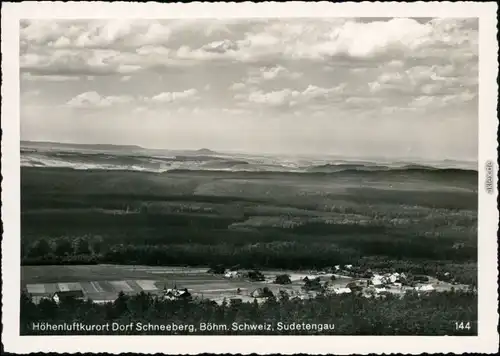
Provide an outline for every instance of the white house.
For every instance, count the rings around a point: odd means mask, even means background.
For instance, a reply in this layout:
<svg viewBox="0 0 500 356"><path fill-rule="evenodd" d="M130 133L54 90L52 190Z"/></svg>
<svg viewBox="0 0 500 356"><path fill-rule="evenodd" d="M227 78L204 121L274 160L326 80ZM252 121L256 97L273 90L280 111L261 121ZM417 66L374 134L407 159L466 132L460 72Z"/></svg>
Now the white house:
<svg viewBox="0 0 500 356"><path fill-rule="evenodd" d="M371 280L371 283L375 286L382 286L384 283L384 277L383 277L379 275L374 275Z"/></svg>
<svg viewBox="0 0 500 356"><path fill-rule="evenodd" d="M344 268L348 269L352 269L353 265L351 264L349 264L344 266L346 267Z"/></svg>
<svg viewBox="0 0 500 356"><path fill-rule="evenodd" d="M84 298L84 294L82 290L72 290L70 291L60 291L55 293L52 298L56 303L60 303L62 301L66 299L72 299L83 300Z"/></svg>
<svg viewBox="0 0 500 356"><path fill-rule="evenodd" d="M348 294L352 292L350 288L345 288L346 287L342 288L335 288L334 287L333 292L338 295L343 294Z"/></svg>
<svg viewBox="0 0 500 356"><path fill-rule="evenodd" d="M400 275L398 274L400 273L393 273L393 274L388 277L390 278L388 278L391 283L394 283L399 280Z"/></svg>
<svg viewBox="0 0 500 356"><path fill-rule="evenodd" d="M387 292L387 289L383 287L375 287L375 291L376 293L380 293Z"/></svg>
<svg viewBox="0 0 500 356"><path fill-rule="evenodd" d="M167 300L169 300L190 299L191 295L186 288L181 290L175 288L173 289L167 289L164 291L163 298Z"/></svg>
<svg viewBox="0 0 500 356"><path fill-rule="evenodd" d="M238 271L229 271L225 273L224 277L227 278L236 278L240 276L240 275Z"/></svg>
<svg viewBox="0 0 500 356"><path fill-rule="evenodd" d="M422 292L430 292L436 289L431 285L429 283L428 285L424 285L417 287L416 288L417 291Z"/></svg>

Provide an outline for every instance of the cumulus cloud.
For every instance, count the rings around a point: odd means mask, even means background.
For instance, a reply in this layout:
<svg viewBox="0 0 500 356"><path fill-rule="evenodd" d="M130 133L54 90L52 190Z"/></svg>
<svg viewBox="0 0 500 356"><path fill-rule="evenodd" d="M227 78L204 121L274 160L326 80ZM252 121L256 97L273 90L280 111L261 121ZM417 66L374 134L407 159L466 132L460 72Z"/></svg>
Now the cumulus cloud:
<svg viewBox="0 0 500 356"><path fill-rule="evenodd" d="M233 83L229 88L230 90L239 91L245 89L245 84L239 82L237 83Z"/></svg>
<svg viewBox="0 0 500 356"><path fill-rule="evenodd" d="M73 76L53 75L33 75L29 73L22 73L21 78L22 80L31 81L50 81L54 82L69 81L80 80L80 78L78 77Z"/></svg>
<svg viewBox="0 0 500 356"><path fill-rule="evenodd" d="M106 75L152 69L157 67L193 65L200 61L215 60L225 60L246 62L263 61L275 61L281 58L300 60L326 60L348 58L356 60L390 59L389 65L400 69L404 58L420 58L424 60L438 56L448 57L460 62L477 57L477 22L473 19L436 19L425 21L403 18L394 18L367 22L354 19L322 19L254 20L242 21L238 24L233 21L203 20L123 20L57 21L37 20L23 21L21 28L21 71L49 75L74 75L78 73L86 75ZM283 66L268 68L260 74L263 80L287 73ZM288 74L300 77L299 73Z"/></svg>
<svg viewBox="0 0 500 356"><path fill-rule="evenodd" d="M137 64L127 55L114 50L100 49L90 50L57 49L50 51L41 51L37 54L31 53L27 53L20 56L20 68L22 72L40 76L45 75L52 75L75 76L88 75L92 76L99 75L122 74L129 74L142 68Z"/></svg>
<svg viewBox="0 0 500 356"><path fill-rule="evenodd" d="M301 104L320 101L333 100L339 100L334 96L342 93L346 85L341 85L331 88L324 88L313 85L309 85L307 88L301 91L297 90L286 89L266 92L260 91L254 91L247 95L245 94L239 94L235 95L235 99L242 101L244 103L249 103L273 106L287 106L292 107Z"/></svg>
<svg viewBox="0 0 500 356"><path fill-rule="evenodd" d="M303 73L293 72L284 67L280 65L274 66L262 67L250 72L249 76L246 80L247 82L252 84L259 83L263 81L268 81L285 78L290 79L297 79L301 77Z"/></svg>
<svg viewBox="0 0 500 356"><path fill-rule="evenodd" d="M234 60L248 61L274 58L281 56L298 59L323 59L338 56L346 56L354 58L372 58L378 56L385 56L390 53L401 53L410 56L416 54L423 56L434 54L438 51L452 51L457 59L461 56L477 56L477 30L474 26L474 22L458 19L436 19L423 23L413 19L395 18L370 22L359 22L353 19L339 19L328 21L318 21L313 24L306 20L272 21L266 26L247 32L244 38L232 40L227 39L206 44L197 49L184 48L181 54L182 58L203 59L227 58ZM460 53L453 50L453 46L461 46ZM398 65L397 59L393 64Z"/></svg>
<svg viewBox="0 0 500 356"><path fill-rule="evenodd" d="M169 41L173 33L180 30L189 25L189 21L163 21L130 19L132 20L79 20L71 21L37 20L21 21L20 40L21 52L20 63L21 71L42 75L107 75L129 73L142 69L146 69L159 64L176 64L165 59L171 49L165 46Z"/></svg>
<svg viewBox="0 0 500 356"><path fill-rule="evenodd" d="M163 92L156 95L152 97L149 101L156 103L170 103L178 101L192 100L196 100L198 97L198 91L195 89L188 89L181 92Z"/></svg>
<svg viewBox="0 0 500 356"><path fill-rule="evenodd" d="M459 66L452 64L445 64L447 65L416 66L405 69L386 66L384 72L378 75L376 79L368 83L368 87L371 93L375 95L395 95L428 96L433 95L437 96L450 95L461 97L459 94L467 92L477 92L477 81L472 78L477 78L477 71L466 66Z"/></svg>
<svg viewBox="0 0 500 356"><path fill-rule="evenodd" d="M98 92L94 91L85 92L78 95L66 102L65 106L72 108L102 108L117 107L129 104L137 105L133 112L140 112L146 110L151 107L152 104L162 104L180 102L195 101L199 99L198 92L196 89L188 89L184 91L174 92L162 92L151 97L123 95L101 96Z"/></svg>
<svg viewBox="0 0 500 356"><path fill-rule="evenodd" d="M467 90L462 92L454 94L440 95L423 95L412 98L414 99L409 103L409 107L416 108L434 109L439 108L461 104L472 101L477 98L477 93L472 92Z"/></svg>
<svg viewBox="0 0 500 356"><path fill-rule="evenodd" d="M94 91L89 92L85 92L78 95L69 100L65 105L71 108L97 108L110 107L116 105L129 103L133 101L133 98L129 96L102 96Z"/></svg>
<svg viewBox="0 0 500 356"><path fill-rule="evenodd" d="M27 45L32 44L57 48L77 47L84 48L105 48L151 44L152 45L165 43L169 38L172 33L171 23L152 20L119 19L117 20L91 20L87 21L77 20L72 21L64 20L57 21L49 20L34 20L24 21L21 25L20 37L23 45Z"/></svg>

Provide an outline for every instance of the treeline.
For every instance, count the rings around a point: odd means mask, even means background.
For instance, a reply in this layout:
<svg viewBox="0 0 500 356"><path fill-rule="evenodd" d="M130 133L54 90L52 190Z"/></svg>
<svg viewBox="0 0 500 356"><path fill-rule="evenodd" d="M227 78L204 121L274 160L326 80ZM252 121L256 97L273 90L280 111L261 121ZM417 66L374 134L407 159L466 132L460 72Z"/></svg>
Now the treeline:
<svg viewBox="0 0 500 356"><path fill-rule="evenodd" d="M210 265L218 261L232 265L243 259L246 264L276 268L319 268L356 261L365 256L383 256L385 260L424 260L465 262L476 261L477 247L465 247L457 248L427 241L415 242L413 238L408 237L406 241L397 238L378 240L376 236L372 236L373 241L366 239L362 242L354 237L351 242L335 243L315 242L313 238L309 243L298 241L282 241L247 243L221 243L205 244L187 239L190 243L171 243L158 241L154 244L148 244L138 238L132 241L118 243L91 237L40 239L29 242L23 241L21 245L23 264L34 264L37 260L69 261L75 259L85 259L91 257L111 263L159 264L167 262L171 264L197 264Z"/></svg>
<svg viewBox="0 0 500 356"><path fill-rule="evenodd" d="M425 221L429 226L392 226L386 221L381 225L366 225L356 222L332 224L321 222L307 222L293 228L273 227L262 227L247 229L234 229L229 227L252 217L246 215L238 218L189 214L162 214L143 212L131 214L115 214L96 211L83 211L73 212L61 211L51 212L32 212L23 214L21 221L24 242L31 244L42 236L58 239L62 236L101 236L101 247L109 247L120 244L141 245L191 244L210 245L227 245L242 246L267 244L284 245L291 242L303 245L320 244L324 246L333 245L344 252L351 249L362 255L382 255L397 259L413 258L443 260L466 261L477 261L477 232L474 226L467 228L463 226L455 227L451 225L445 229L446 233L436 229L433 220ZM424 236L425 231L439 235ZM458 242L462 243L459 249L453 245ZM55 256L62 255L54 251Z"/></svg>
<svg viewBox="0 0 500 356"><path fill-rule="evenodd" d="M25 241L21 241L21 263L25 265L42 265L65 264L98 264L102 257L102 240L98 238L84 236L77 238L55 238L49 239L41 238L29 243Z"/></svg>
<svg viewBox="0 0 500 356"><path fill-rule="evenodd" d="M365 257L355 250L317 243L304 244L300 243L266 243L238 246L227 244L206 245L198 244L141 245L139 239L136 244L105 246L102 240L90 237L71 240L67 238L47 240L40 239L27 246L23 245L22 265L93 264L101 263L170 266L205 266L222 265L228 267L238 265L242 268L251 269L289 269L293 270L308 269L320 270L338 265L352 264L363 270L372 269L382 272L393 272L393 271L436 276L447 272L452 274L457 282L476 286L477 275L476 264L456 263L447 260L417 259L392 259L386 256L377 256Z"/></svg>
<svg viewBox="0 0 500 356"><path fill-rule="evenodd" d="M286 293L270 297L263 303L244 303L233 301L223 302L221 306L209 300L179 301L165 301L155 296L142 293L132 296L122 294L113 302L105 304L95 304L90 301L66 300L58 304L49 299L43 299L36 305L27 294L22 293L20 319L21 335L52 334L75 334L79 332L44 332L33 330L33 323L46 322L52 324L72 323L75 321L86 324L118 323L123 325L137 322L156 324L193 324L197 329L196 334L323 334L346 335L477 335L477 296L470 292L445 292L431 294L427 296L410 295L402 298L389 295L384 299L369 299L355 295L327 296L322 295L310 300L291 299ZM334 324L336 329L327 331L303 331L277 330L277 322L288 323ZM273 330L235 332L230 327L234 323L259 324L267 323L273 325ZM204 332L198 327L202 323L226 324L229 329ZM469 322L469 327L457 329L456 321ZM126 334L144 334L143 331L132 330L120 332ZM166 334L160 331L147 334ZM98 331L80 333L99 334ZM104 330L101 334L114 334Z"/></svg>

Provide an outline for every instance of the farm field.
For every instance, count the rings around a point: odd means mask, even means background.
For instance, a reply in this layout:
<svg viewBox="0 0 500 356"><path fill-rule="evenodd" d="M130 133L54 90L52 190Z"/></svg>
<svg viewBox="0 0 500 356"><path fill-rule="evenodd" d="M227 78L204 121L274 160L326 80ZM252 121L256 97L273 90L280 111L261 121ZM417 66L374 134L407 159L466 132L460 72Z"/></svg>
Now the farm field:
<svg viewBox="0 0 500 356"><path fill-rule="evenodd" d="M328 281L332 287L345 287L353 278L338 275L336 280L330 281L331 274L313 275L301 271L267 270L262 271L267 280L260 282L255 282L242 278L227 278L207 273L207 268L167 267L101 265L91 266L22 266L22 280L23 288L36 299L42 297L47 297L59 291L82 290L86 297L98 302L113 301L121 291L126 294L136 294L142 292L156 294L161 293L164 288L186 288L195 297L222 302L224 298L228 300L238 298L244 301L254 301L250 294L259 287L267 287L276 295L284 290L289 296L314 297L314 292L304 293L302 289L304 277L314 278L319 277L322 282ZM454 285L433 279L429 281L437 291L448 291L452 289L467 289L466 285ZM292 283L287 285L281 285L272 283L276 276L284 273L290 275ZM388 289L390 293L399 294L404 293L405 289ZM63 276L62 280L55 282L55 276ZM144 279L129 279L140 277Z"/></svg>
<svg viewBox="0 0 500 356"><path fill-rule="evenodd" d="M160 292L164 288L187 288L193 295L215 300L226 298L236 297L238 287L241 291L240 297L247 295L259 287L266 286L274 293L284 290L293 295L298 292L303 284L302 279L308 274L285 272L291 274L292 284L283 286L271 283L277 274L286 273L282 271L264 271L267 280L263 282L252 282L241 278L230 279L207 273L208 268L195 268L132 266L93 265L89 266L22 266L22 284L26 291L34 296L48 296L58 291L73 290L82 290L90 298L94 300L114 300L119 292L134 294L142 291L152 293ZM346 284L348 278L335 281L339 285ZM320 277L326 281L329 277L325 275ZM129 279L141 277L145 279Z"/></svg>

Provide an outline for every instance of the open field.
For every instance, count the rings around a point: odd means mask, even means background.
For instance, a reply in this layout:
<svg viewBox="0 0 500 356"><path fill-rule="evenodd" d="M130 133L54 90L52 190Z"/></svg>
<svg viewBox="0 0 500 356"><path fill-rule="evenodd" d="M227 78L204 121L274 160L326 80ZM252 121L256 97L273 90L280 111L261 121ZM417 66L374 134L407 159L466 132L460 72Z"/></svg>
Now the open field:
<svg viewBox="0 0 500 356"><path fill-rule="evenodd" d="M207 269L196 268L94 265L92 266L22 266L22 284L26 291L35 298L48 297L59 291L82 290L86 297L98 302L113 301L121 291L126 294L136 294L142 291L147 293L158 294L165 288L171 288L175 286L180 289L187 288L194 297L206 298L217 302L237 298L247 302L255 299L249 295L258 287L267 287L277 296L282 290L291 296L310 297L316 296L314 292L305 293L302 289L304 283L302 279L307 276L311 278L319 277L322 283L328 281L332 287L345 287L353 278L338 275L336 280L330 281L331 274L312 275L305 272L266 270L262 271L267 280L260 282L253 282L243 278L227 278L206 273ZM466 285L453 285L431 278L430 283L439 292L455 289L467 289ZM272 283L276 276L285 273L291 275L292 284L282 285ZM408 288L392 288L387 290L394 294L403 294ZM52 282L59 276L64 276L64 281L72 278L72 282ZM142 275L144 279L125 279ZM360 278L359 281L367 281Z"/></svg>

